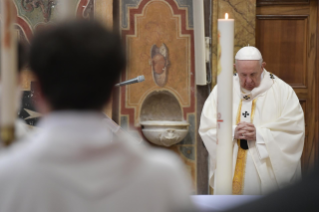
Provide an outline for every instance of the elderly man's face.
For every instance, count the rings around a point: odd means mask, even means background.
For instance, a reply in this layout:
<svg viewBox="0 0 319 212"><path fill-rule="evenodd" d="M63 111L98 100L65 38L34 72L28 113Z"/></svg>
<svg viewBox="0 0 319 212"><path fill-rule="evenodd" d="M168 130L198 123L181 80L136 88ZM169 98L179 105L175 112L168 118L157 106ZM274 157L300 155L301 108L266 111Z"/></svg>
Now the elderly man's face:
<svg viewBox="0 0 319 212"><path fill-rule="evenodd" d="M256 87L258 87L260 85L261 79L261 75L265 64L264 62L261 66L260 63L260 61L249 61L240 60L236 61L235 67L237 71L240 81L240 83L241 87L245 89L250 91Z"/></svg>

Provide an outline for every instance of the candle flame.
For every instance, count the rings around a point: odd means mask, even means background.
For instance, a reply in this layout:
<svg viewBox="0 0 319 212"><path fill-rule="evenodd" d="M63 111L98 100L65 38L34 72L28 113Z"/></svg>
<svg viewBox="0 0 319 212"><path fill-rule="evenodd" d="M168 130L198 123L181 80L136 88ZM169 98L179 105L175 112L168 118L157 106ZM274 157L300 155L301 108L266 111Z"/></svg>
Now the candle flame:
<svg viewBox="0 0 319 212"><path fill-rule="evenodd" d="M227 21L228 17L228 13L225 13L225 18Z"/></svg>

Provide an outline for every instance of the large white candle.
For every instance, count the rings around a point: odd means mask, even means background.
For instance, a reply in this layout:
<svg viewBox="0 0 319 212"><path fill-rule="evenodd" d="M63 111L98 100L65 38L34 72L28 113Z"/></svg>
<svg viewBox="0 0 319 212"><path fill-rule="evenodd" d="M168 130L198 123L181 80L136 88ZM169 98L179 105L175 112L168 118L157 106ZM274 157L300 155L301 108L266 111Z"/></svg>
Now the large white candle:
<svg viewBox="0 0 319 212"><path fill-rule="evenodd" d="M218 19L218 35L219 39L218 48L218 74L217 78L218 88L217 111L217 120L218 124L217 131L217 151L215 185L214 194L221 195L228 195L232 194L232 150L233 146L232 129L232 105L233 83L233 68L234 34L234 20L227 17L224 19Z"/></svg>
<svg viewBox="0 0 319 212"><path fill-rule="evenodd" d="M14 137L14 128L15 122L17 115L15 97L16 99L17 77L17 36L14 27L15 20L14 7L12 0L2 0L1 3L2 12L1 31L2 35L1 36L1 95L0 114L1 138L5 145L9 145L13 141Z"/></svg>

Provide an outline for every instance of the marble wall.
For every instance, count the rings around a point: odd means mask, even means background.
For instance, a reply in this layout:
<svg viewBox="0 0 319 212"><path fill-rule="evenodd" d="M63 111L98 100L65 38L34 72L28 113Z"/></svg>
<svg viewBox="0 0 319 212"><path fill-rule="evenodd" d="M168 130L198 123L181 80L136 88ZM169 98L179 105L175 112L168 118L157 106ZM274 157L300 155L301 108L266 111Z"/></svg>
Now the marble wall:
<svg viewBox="0 0 319 212"><path fill-rule="evenodd" d="M121 82L141 75L145 75L145 81L141 83L127 86L120 88L120 109L119 114L120 125L124 128L141 130L141 121L151 120L155 117L161 120L171 120L179 114L181 119L190 123L189 132L184 140L179 143L168 148L178 154L184 162L194 183L196 189L196 113L195 109L196 91L194 71L194 48L192 0L120 0L120 24L122 36L125 43L129 64L125 72L122 76ZM162 96L162 101L156 105L142 107L143 103L152 96L156 96L157 93L168 94L167 97ZM150 111L156 115L146 114ZM170 104L173 102L178 102L175 104Z"/></svg>

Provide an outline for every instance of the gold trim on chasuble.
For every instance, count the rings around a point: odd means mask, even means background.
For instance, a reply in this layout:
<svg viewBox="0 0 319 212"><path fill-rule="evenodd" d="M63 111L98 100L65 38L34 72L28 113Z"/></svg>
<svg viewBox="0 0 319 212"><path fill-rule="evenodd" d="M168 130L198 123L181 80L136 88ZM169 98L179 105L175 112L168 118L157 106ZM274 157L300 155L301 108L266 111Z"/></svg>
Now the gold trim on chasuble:
<svg viewBox="0 0 319 212"><path fill-rule="evenodd" d="M245 150L240 147L240 141L239 139L237 140L238 146L238 151L236 163L235 171L233 179L232 194L235 195L241 195L243 194L244 180L246 163L247 155L247 151L249 150ZM257 98L255 99L254 99L252 103L251 116L251 123L253 123ZM236 122L237 126L240 121L241 115L242 101L241 99L238 110Z"/></svg>

